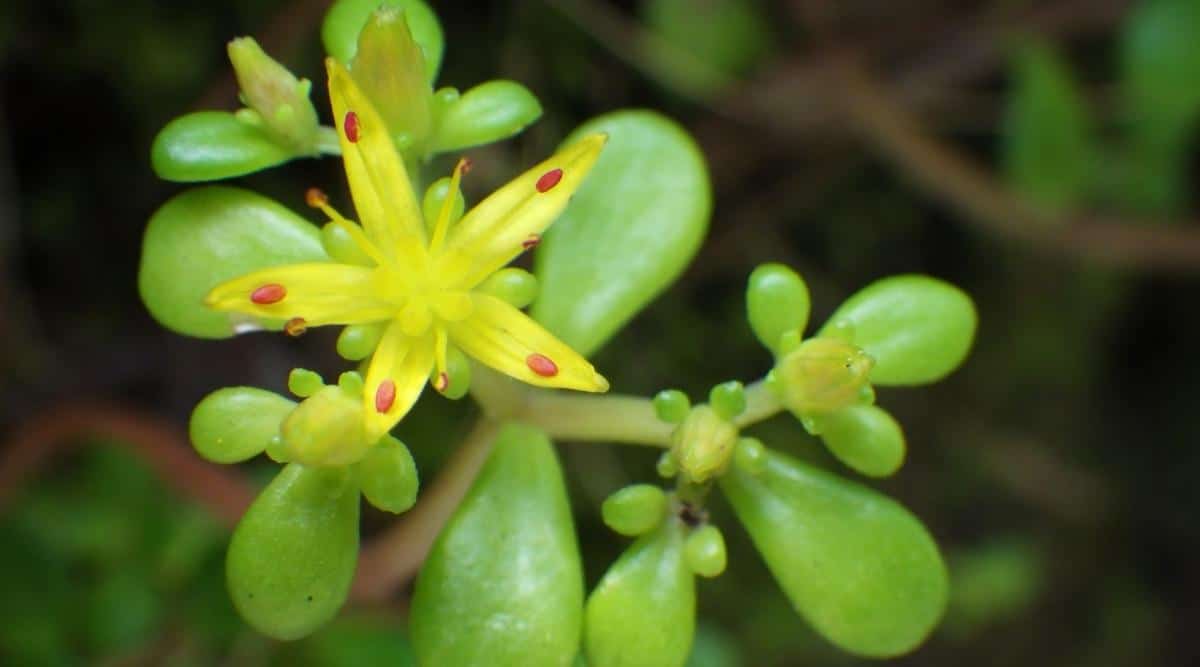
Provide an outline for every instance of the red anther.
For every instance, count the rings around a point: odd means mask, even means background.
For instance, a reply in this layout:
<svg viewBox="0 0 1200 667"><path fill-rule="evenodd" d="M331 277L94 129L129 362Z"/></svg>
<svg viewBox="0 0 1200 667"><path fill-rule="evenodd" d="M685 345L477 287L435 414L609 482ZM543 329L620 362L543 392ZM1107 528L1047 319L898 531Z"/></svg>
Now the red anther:
<svg viewBox="0 0 1200 667"><path fill-rule="evenodd" d="M396 385L391 379L382 381L377 389L375 397L375 407L378 413L386 413L392 406L396 397Z"/></svg>
<svg viewBox="0 0 1200 667"><path fill-rule="evenodd" d="M561 181L563 174L562 169L557 168L543 174L536 182L536 190L540 193L544 193L556 186Z"/></svg>
<svg viewBox="0 0 1200 667"><path fill-rule="evenodd" d="M448 373L440 372L434 382L434 389L443 394L448 389L449 383Z"/></svg>
<svg viewBox="0 0 1200 667"><path fill-rule="evenodd" d="M541 240L541 235L533 234L521 242L523 249L528 250L533 248L540 244Z"/></svg>
<svg viewBox="0 0 1200 667"><path fill-rule="evenodd" d="M284 326L284 330L286 334L293 337L297 337L303 335L307 329L307 323L305 319L301 317L295 317L287 321Z"/></svg>
<svg viewBox="0 0 1200 667"><path fill-rule="evenodd" d="M345 135L351 143L356 143L359 139L359 119L357 115L354 111L349 111L345 114L343 126Z"/></svg>
<svg viewBox="0 0 1200 667"><path fill-rule="evenodd" d="M286 297L287 291L283 285L271 283L263 285L254 290L250 296L250 300L257 305L267 305L276 303L282 300Z"/></svg>
<svg viewBox="0 0 1200 667"><path fill-rule="evenodd" d="M526 361L527 366L536 374L543 377L553 377L557 375L559 371L558 367L550 358L538 353L534 353L527 356Z"/></svg>
<svg viewBox="0 0 1200 667"><path fill-rule="evenodd" d="M469 158L464 156L460 159L458 167L460 172L460 175L464 176L472 170L473 166L473 161Z"/></svg>
<svg viewBox="0 0 1200 667"><path fill-rule="evenodd" d="M311 187L306 191L305 198L306 204L313 208L319 208L328 203L328 197L323 191L315 187Z"/></svg>

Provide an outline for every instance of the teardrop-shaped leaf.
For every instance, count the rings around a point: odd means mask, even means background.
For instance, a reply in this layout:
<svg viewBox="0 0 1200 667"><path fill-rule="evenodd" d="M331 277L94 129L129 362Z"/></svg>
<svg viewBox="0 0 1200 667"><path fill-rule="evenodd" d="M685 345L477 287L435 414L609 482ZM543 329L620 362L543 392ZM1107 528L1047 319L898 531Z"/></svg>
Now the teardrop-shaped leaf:
<svg viewBox="0 0 1200 667"><path fill-rule="evenodd" d="M235 606L247 622L262 633L280 640L296 639L309 634L335 616L346 599L354 573L358 549L359 490L347 468L309 468L293 463L284 468L256 499L235 530L227 556L226 569L227 583Z"/></svg>
<svg viewBox="0 0 1200 667"><path fill-rule="evenodd" d="M886 477L896 472L903 463L906 449L903 433L898 423L885 411L873 405L854 405L830 414L812 418L816 421L820 435L831 452L846 465L865 475L876 477Z"/></svg>
<svg viewBox="0 0 1200 667"><path fill-rule="evenodd" d="M389 435L383 438L366 456L358 465L360 482L363 494L370 503L381 510L397 513L407 511L416 501L419 485L416 465L408 448L400 441Z"/></svg>
<svg viewBox="0 0 1200 667"><path fill-rule="evenodd" d="M792 330L801 335L807 324L811 308L810 298L807 286L801 277L790 268L781 264L769 263L758 266L750 275L746 293L747 316L755 335L764 346L778 355L781 337Z"/></svg>
<svg viewBox="0 0 1200 667"><path fill-rule="evenodd" d="M201 456L216 463L234 463L246 460L263 452L273 438L279 435L281 422L296 407L296 403L273 392L253 387L227 387L209 394L193 410L189 425L189 434L194 447Z"/></svg>
<svg viewBox="0 0 1200 667"><path fill-rule="evenodd" d="M442 111L432 138L430 150L435 153L448 152L501 140L516 134L541 116L542 108L538 100L527 88L516 82L504 80L493 80L474 87L464 93Z"/></svg>
<svg viewBox="0 0 1200 667"><path fill-rule="evenodd" d="M145 233L139 275L139 292L151 315L167 328L183 334L206 338L225 338L245 330L282 327L282 322L272 322L210 310L203 303L204 296L218 283L265 267L295 263L329 260L321 244L319 230L278 203L249 191L223 186L211 186L186 191L168 201L152 217Z"/></svg>
<svg viewBox="0 0 1200 667"><path fill-rule="evenodd" d="M533 316L583 355L590 355L677 278L699 247L707 228L711 205L711 189L705 160L689 134L673 121L650 111L624 110L597 117L577 129L566 143L597 132L607 132L610 138L600 157L562 216L548 231L534 261L542 290L532 309Z"/></svg>
<svg viewBox="0 0 1200 667"><path fill-rule="evenodd" d="M1046 44L1034 43L1019 52L1013 67L1013 89L1008 104L1005 121L1004 156L1007 180L1032 202L1054 212L1068 210L1081 204L1097 166L1090 135L1090 121L1087 110L1068 68Z"/></svg>
<svg viewBox="0 0 1200 667"><path fill-rule="evenodd" d="M421 48L430 82L434 81L440 66L444 49L444 35L438 18L428 4L419 0L339 0L327 11L322 28L322 40L327 54L343 64L349 64L356 54L359 35L371 14L381 6L395 7L404 11L404 18L412 34L414 40Z"/></svg>
<svg viewBox="0 0 1200 667"><path fill-rule="evenodd" d="M834 336L849 334L853 343L867 352L876 362L869 376L872 383L882 385L914 385L937 381L952 371L965 359L973 341L977 319L974 306L969 296L949 283L923 275L900 275L879 280L854 294L837 309L820 332Z"/></svg>
<svg viewBox="0 0 1200 667"><path fill-rule="evenodd" d="M503 428L477 480L436 541L420 573L412 602L411 633L420 664L465 667L569 666L578 648L582 624L583 584L580 559L560 466L549 440L537 429L513 424Z"/></svg>
<svg viewBox="0 0 1200 667"><path fill-rule="evenodd" d="M685 559L684 550L687 529L679 519L670 516L655 531L638 538L610 568L588 599L585 618L584 647L588 664L597 667L677 667L685 664L691 649L695 623L695 587L693 575Z"/></svg>
<svg viewBox="0 0 1200 667"><path fill-rule="evenodd" d="M947 573L936 545L921 523L899 504L876 492L769 450L761 470L756 475L735 465L719 483L778 583L799 612L825 637L847 651L873 657L888 657L908 652L921 643L939 621L948 599Z"/></svg>
<svg viewBox="0 0 1200 667"><path fill-rule="evenodd" d="M232 113L219 111L200 111L176 118L166 125L155 138L151 151L151 163L156 174L162 179L179 182L199 182L231 178L253 173L298 157L292 150L276 143L263 128L243 121Z"/></svg>

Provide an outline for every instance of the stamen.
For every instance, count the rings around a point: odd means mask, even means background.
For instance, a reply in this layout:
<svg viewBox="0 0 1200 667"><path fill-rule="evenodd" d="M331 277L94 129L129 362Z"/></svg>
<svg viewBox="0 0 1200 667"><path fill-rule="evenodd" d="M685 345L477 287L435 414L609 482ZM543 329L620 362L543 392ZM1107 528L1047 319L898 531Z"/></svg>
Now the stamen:
<svg viewBox="0 0 1200 667"><path fill-rule="evenodd" d="M443 393L448 389L449 381L448 373L440 372L434 382L434 387L439 393Z"/></svg>
<svg viewBox="0 0 1200 667"><path fill-rule="evenodd" d="M557 168L543 174L537 181L535 186L538 193L545 193L557 185L561 180L563 176L562 169Z"/></svg>
<svg viewBox="0 0 1200 667"><path fill-rule="evenodd" d="M305 198L306 204L310 207L317 209L322 209L323 207L328 205L328 196L321 190L312 186L306 191Z"/></svg>
<svg viewBox="0 0 1200 667"><path fill-rule="evenodd" d="M359 139L359 119L357 115L354 111L349 111L345 114L343 126L345 135L351 143L357 143Z"/></svg>
<svg viewBox="0 0 1200 667"><path fill-rule="evenodd" d="M522 248L526 250L532 249L540 244L541 240L541 236L537 234L531 234L529 237L522 241Z"/></svg>
<svg viewBox="0 0 1200 667"><path fill-rule="evenodd" d="M436 253L441 247L448 231L450 216L453 204L459 191L462 176L470 170L472 162L464 156L458 161L452 174L451 181L447 190L447 195L444 199L437 218L429 248Z"/></svg>
<svg viewBox="0 0 1200 667"><path fill-rule="evenodd" d="M558 367L550 358L538 353L534 353L527 356L526 361L527 366L536 374L543 377L553 377L557 375L559 371Z"/></svg>
<svg viewBox="0 0 1200 667"><path fill-rule="evenodd" d="M463 176L470 172L473 167L473 161L469 158L464 156L460 160L457 167Z"/></svg>
<svg viewBox="0 0 1200 667"><path fill-rule="evenodd" d="M375 397L375 407L378 413L386 413L392 406L396 397L396 387L395 382L389 379L381 382L377 389Z"/></svg>
<svg viewBox="0 0 1200 667"><path fill-rule="evenodd" d="M282 300L286 297L287 291L283 285L271 283L260 286L251 293L250 299L254 304L261 305L267 305L276 303Z"/></svg>
<svg viewBox="0 0 1200 667"><path fill-rule="evenodd" d="M296 317L287 321L284 326L284 330L286 334L293 337L297 337L303 335L307 329L307 321L301 317Z"/></svg>

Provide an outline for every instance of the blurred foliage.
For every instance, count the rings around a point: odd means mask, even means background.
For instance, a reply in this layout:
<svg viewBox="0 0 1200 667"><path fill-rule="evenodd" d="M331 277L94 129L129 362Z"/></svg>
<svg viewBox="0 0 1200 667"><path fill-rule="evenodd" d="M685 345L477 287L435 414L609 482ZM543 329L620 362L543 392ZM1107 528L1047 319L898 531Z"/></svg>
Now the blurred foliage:
<svg viewBox="0 0 1200 667"><path fill-rule="evenodd" d="M880 397L905 425L909 459L904 474L877 485L919 515L951 557L952 608L944 630L901 665L1050 664L1086 667L1188 663L1200 650L1195 627L1200 451L1191 446L1198 426L1200 317L1189 307L1200 281L1088 266L974 234L839 132L815 132L792 143L683 101L623 62L545 3L497 0L484 3L438 3L450 44L438 81L460 86L498 76L522 82L542 100L546 115L517 141L481 152L466 188L469 202L536 156L547 154L583 119L623 105L661 109L693 131L712 165L715 213L710 237L683 278L598 352L596 362L619 389L649 394L670 385L700 397L715 380L764 372L772 362L740 315L746 275L752 265L774 259L798 268L809 282L816 323L859 287L889 273L923 271L961 285L980 305L980 340L966 367L926 394L880 389ZM223 46L233 36L252 33L299 76L320 73L319 16L305 19L308 3L279 0L124 2L118 12L95 0L0 3L0 304L1 436L34 412L84 396L110 397L150 408L183 426L194 404L218 385L237 383L283 391L287 369L302 362L333 378L344 365L332 352L335 332L314 331L300 340L248 335L219 346L180 337L153 324L135 294L137 262L145 220L179 188L155 180L147 162L152 138L168 119L197 108L233 108L235 94ZM0 517L0 664L34 664L413 664L400 611L349 615L298 645L273 645L243 626L228 602L221 565L228 533L119 449L92 448L55 462L8 504ZM1193 0L1147 0L1085 39L1051 40L1058 75L1013 48L1014 77L1005 80L1003 61L964 88L985 106L983 128L970 107L930 116L944 134L1002 169L1015 125L998 122L1008 108L1035 132L1092 117L1094 151L1083 197L1067 206L1187 220L1196 211L1192 193L1199 34ZM805 628L741 530L727 530L728 553L738 572L696 584L701 619L692 665L869 665L836 650ZM1008 2L844 3L850 33L868 41L892 34L901 45L887 64L957 61L956 37ZM561 446L589 588L628 543L602 525L600 503L617 488L652 477L656 452ZM430 477L460 433L466 405L430 400L398 431ZM339 164L325 160L300 162L238 183L277 199L307 218L296 182L320 185L344 208ZM773 65L805 59L814 45L789 19L792 3L744 3L771 31L769 46L737 66L764 76ZM761 425L752 434L819 468L838 463L789 416ZM1056 192L1078 188L1077 137L1065 148L1067 166L1032 178ZM732 525L731 510L718 499L712 509L715 524ZM616 7L636 17L641 3L621 2ZM368 512L368 535L386 520ZM323 114L328 101L315 89L313 102ZM1076 93L1061 93L1064 70Z"/></svg>

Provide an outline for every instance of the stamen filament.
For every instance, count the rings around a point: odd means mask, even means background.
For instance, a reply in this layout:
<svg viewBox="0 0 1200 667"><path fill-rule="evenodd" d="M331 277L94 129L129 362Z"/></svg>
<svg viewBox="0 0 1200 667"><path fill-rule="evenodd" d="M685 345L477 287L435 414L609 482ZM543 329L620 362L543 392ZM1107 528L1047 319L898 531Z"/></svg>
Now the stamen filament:
<svg viewBox="0 0 1200 667"><path fill-rule="evenodd" d="M459 160L454 169L448 190L438 215L430 245L431 252L436 253L440 250L448 231L450 215L461 183L461 177L470 167L470 161L464 157Z"/></svg>

